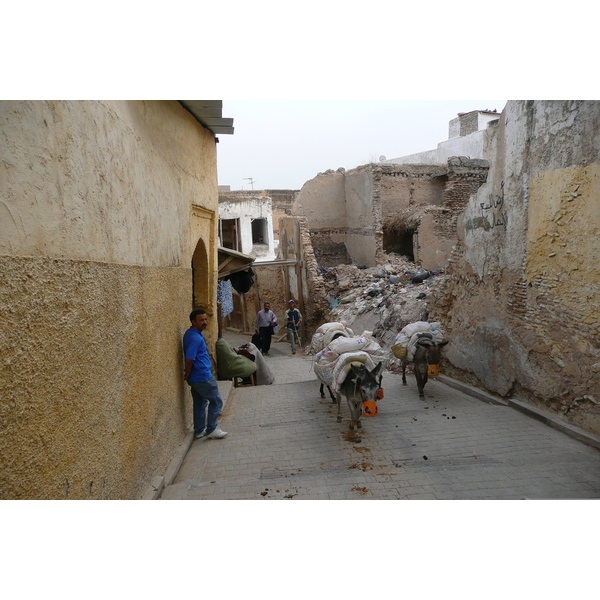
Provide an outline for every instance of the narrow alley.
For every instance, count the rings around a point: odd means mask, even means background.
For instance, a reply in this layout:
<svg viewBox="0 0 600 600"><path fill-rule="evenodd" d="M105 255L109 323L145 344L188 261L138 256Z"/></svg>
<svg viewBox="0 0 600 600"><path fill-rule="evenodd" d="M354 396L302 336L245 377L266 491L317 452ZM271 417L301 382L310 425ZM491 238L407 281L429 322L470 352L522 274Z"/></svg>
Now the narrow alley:
<svg viewBox="0 0 600 600"><path fill-rule="evenodd" d="M311 357L302 352L291 356L287 342L273 344L268 360L275 377L274 385L233 388L221 417L221 425L230 434L223 440L195 439L172 485L165 487L160 499L264 500L283 499L600 499L600 451L503 404L490 404L437 381L429 381L425 389L425 401L419 400L414 376L408 376L408 386L402 386L401 375L385 372L383 383L385 398L379 402L379 415L363 419L362 442L354 444L348 427L348 406L342 405L343 423L336 423L336 408L329 398L321 399ZM224 336L233 347L248 341L245 337L227 332Z"/></svg>

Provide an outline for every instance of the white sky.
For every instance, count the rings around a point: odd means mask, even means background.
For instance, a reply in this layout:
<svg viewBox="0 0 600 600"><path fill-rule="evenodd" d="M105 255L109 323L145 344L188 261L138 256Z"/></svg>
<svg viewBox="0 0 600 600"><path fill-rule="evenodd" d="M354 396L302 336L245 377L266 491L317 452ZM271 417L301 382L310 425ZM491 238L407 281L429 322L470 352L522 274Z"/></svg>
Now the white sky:
<svg viewBox="0 0 600 600"><path fill-rule="evenodd" d="M229 185L232 190L252 189L251 177L255 189L300 189L304 183L321 172L342 167L349 169L371 162L376 162L382 155L390 159L437 148L438 143L447 140L449 123L460 112L475 110L496 109L500 114L507 100L223 100L223 117L233 117L235 131L233 135L218 135L218 172L220 185Z"/></svg>

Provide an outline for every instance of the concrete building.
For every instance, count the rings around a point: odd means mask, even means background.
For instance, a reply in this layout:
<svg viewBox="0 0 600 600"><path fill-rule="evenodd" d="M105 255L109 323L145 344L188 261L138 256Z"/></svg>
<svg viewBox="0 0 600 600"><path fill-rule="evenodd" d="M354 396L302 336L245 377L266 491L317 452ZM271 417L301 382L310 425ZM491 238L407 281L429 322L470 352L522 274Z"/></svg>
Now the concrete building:
<svg viewBox="0 0 600 600"><path fill-rule="evenodd" d="M292 204L298 192L293 190L231 191L228 186L219 186L219 238L222 246L255 257L257 262L274 260L278 254L279 244L279 218L290 214Z"/></svg>
<svg viewBox="0 0 600 600"><path fill-rule="evenodd" d="M142 497L156 475L162 474L192 425L191 397L182 377L183 362L181 339L189 324L188 314L195 305L206 308L212 325L206 333L211 350L216 340L216 305L218 214L216 133L233 133L232 120L221 118L221 101L143 102L115 101L1 101L0 106L0 352L1 372L0 499L130 499Z"/></svg>

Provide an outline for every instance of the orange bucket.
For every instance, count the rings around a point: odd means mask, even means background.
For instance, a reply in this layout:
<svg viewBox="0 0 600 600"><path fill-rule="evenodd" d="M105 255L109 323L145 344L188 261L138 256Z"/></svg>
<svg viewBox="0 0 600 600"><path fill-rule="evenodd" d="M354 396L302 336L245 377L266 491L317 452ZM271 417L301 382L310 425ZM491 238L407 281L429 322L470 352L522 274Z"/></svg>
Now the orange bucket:
<svg viewBox="0 0 600 600"><path fill-rule="evenodd" d="M363 404L363 416L368 417L372 417L377 416L378 410L377 401L364 401Z"/></svg>
<svg viewBox="0 0 600 600"><path fill-rule="evenodd" d="M430 376L434 376L434 377L439 375L439 370L438 365L429 365L428 374Z"/></svg>

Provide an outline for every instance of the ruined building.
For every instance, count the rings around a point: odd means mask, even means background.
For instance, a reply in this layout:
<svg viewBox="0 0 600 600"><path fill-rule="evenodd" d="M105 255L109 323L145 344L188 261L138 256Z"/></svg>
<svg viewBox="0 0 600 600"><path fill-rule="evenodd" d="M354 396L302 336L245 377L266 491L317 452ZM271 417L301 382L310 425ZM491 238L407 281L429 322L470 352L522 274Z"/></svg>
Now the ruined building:
<svg viewBox="0 0 600 600"><path fill-rule="evenodd" d="M474 111L461 114L449 124L449 139L439 144L436 150L361 166L351 170L340 169L319 174L303 186L292 208L292 214L303 215L308 219L315 254L320 265L354 264L370 266L383 262L385 252L399 254L429 270L443 269L457 240L457 219L471 196L486 180L488 168L488 141L498 123L499 114L491 111Z"/></svg>
<svg viewBox="0 0 600 600"><path fill-rule="evenodd" d="M412 165L368 164L349 171L341 169L320 174L304 185L295 201L292 213L307 216L315 255L321 266L335 266L339 264L356 264L370 267L383 262L385 252L400 254L430 270L443 269L457 240L457 219L471 196L486 179L488 170L487 160L453 157L448 160L446 165Z"/></svg>
<svg viewBox="0 0 600 600"><path fill-rule="evenodd" d="M322 173L304 185L294 205L294 213L307 215L316 258L322 267L351 263L370 266L383 263L389 251L405 256L429 270L445 270L443 282L430 288L427 295L429 320L441 322L450 342L445 351L445 372L504 398L515 399L554 413L569 423L596 434L600 433L600 166L600 101L509 101L501 114L488 115L482 124L479 111L459 115L458 132L447 144L414 157L430 163L410 164L399 158L387 163ZM448 148L470 150L475 157L447 156ZM394 305L393 294L385 302Z"/></svg>

